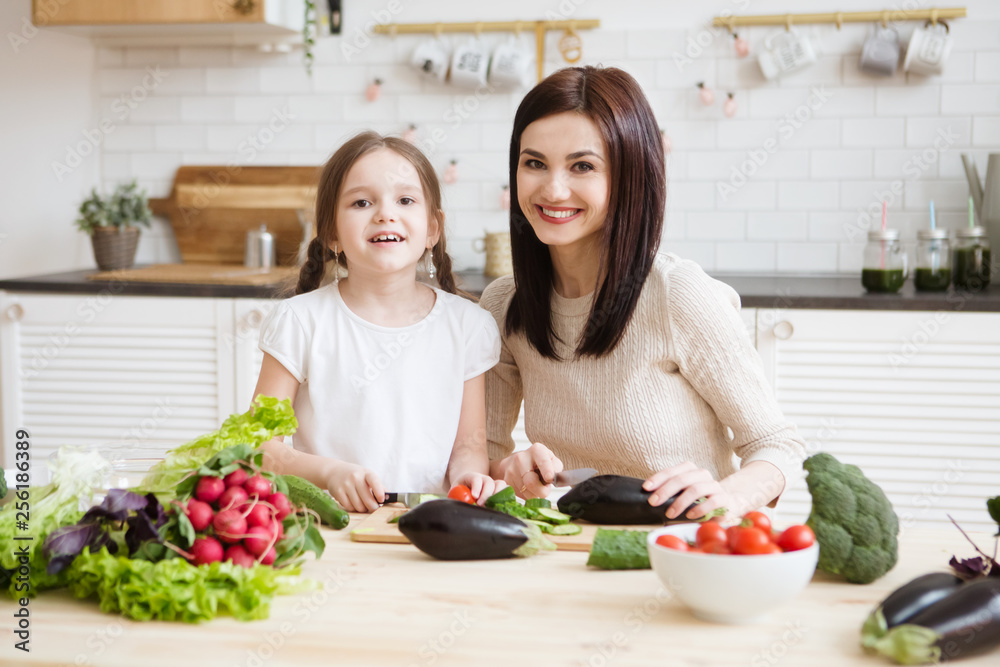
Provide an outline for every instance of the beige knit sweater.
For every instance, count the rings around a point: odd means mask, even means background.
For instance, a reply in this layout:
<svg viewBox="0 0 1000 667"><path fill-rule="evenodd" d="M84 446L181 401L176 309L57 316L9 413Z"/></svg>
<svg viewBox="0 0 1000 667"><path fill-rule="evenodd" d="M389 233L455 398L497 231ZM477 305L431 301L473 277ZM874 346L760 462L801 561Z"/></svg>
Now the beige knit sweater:
<svg viewBox="0 0 1000 667"><path fill-rule="evenodd" d="M525 405L525 428L529 440L547 445L568 469L594 466L598 471L644 478L656 471L689 460L722 479L750 461L768 461L783 471L787 486L800 476L804 445L794 426L785 419L765 378L761 362L739 316L739 297L732 288L709 277L696 263L663 253L656 258L624 336L611 354L599 359L571 357L586 324L594 294L569 300L552 291L552 323L559 340L554 348L564 362L541 357L521 332L509 337L505 332L505 315L515 287L512 275L497 280L486 288L480 304L494 315L503 337L500 361L486 376L488 450L491 459L499 459L513 452L512 433L523 397Z"/></svg>

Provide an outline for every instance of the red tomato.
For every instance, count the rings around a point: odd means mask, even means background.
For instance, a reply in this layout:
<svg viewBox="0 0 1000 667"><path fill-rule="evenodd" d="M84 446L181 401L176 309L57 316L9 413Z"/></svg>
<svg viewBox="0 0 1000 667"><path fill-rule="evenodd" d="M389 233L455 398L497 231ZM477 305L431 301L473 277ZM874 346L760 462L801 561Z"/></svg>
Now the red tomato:
<svg viewBox="0 0 1000 667"><path fill-rule="evenodd" d="M689 551L690 549L688 544L680 537L673 535L660 535L656 541L657 544L664 547L681 551Z"/></svg>
<svg viewBox="0 0 1000 667"><path fill-rule="evenodd" d="M741 527L736 531L734 543L729 544L734 553L742 555L752 555L766 553L771 544L766 533L755 527Z"/></svg>
<svg viewBox="0 0 1000 667"><path fill-rule="evenodd" d="M705 553L709 554L730 555L733 553L724 541L710 541L702 545L701 550Z"/></svg>
<svg viewBox="0 0 1000 667"><path fill-rule="evenodd" d="M803 525L794 525L785 530L780 536L777 541L778 546L785 551L794 551L808 548L815 543L815 535L809 526Z"/></svg>
<svg viewBox="0 0 1000 667"><path fill-rule="evenodd" d="M701 547L710 542L726 542L726 530L718 523L713 521L709 521L701 524L697 530L695 542L697 546Z"/></svg>
<svg viewBox="0 0 1000 667"><path fill-rule="evenodd" d="M770 535L772 526L770 518L762 512L757 511L753 511L744 515L743 519L750 522L752 526L760 529L766 534Z"/></svg>
<svg viewBox="0 0 1000 667"><path fill-rule="evenodd" d="M475 503L475 498L472 496L471 491L466 485L456 485L449 490L448 497L449 498L470 504Z"/></svg>
<svg viewBox="0 0 1000 667"><path fill-rule="evenodd" d="M727 536L726 543L729 548L733 549L735 544L737 533L743 529L741 526L737 525L735 526L731 526L725 529L726 535Z"/></svg>

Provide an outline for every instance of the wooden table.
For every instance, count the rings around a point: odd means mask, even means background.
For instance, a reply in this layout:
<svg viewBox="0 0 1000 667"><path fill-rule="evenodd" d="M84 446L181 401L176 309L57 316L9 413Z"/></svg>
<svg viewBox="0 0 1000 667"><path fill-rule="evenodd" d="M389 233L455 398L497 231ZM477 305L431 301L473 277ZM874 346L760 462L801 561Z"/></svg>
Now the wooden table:
<svg viewBox="0 0 1000 667"><path fill-rule="evenodd" d="M158 622L140 623L101 613L95 602L75 600L63 591L45 593L31 601L31 654L13 650L9 601L2 604L1 664L236 667L328 665L422 666L439 665L523 667L527 665L590 667L633 665L835 667L841 665L890 665L888 661L863 654L858 643L860 625L872 607L893 589L921 573L945 569L952 553L971 556L973 551L957 531L910 531L901 536L900 562L887 576L869 586L845 585L819 573L800 597L773 612L765 622L731 627L699 621L669 596L652 571L605 572L585 568L587 553L549 552L527 559L461 562L436 562L408 545L351 543L347 531L326 531L327 549L321 561L309 561L304 572L327 583L323 591L275 598L268 620L244 623L225 617L200 625ZM1000 652L955 664L971 667L999 664ZM984 548L993 541L988 535L973 536Z"/></svg>

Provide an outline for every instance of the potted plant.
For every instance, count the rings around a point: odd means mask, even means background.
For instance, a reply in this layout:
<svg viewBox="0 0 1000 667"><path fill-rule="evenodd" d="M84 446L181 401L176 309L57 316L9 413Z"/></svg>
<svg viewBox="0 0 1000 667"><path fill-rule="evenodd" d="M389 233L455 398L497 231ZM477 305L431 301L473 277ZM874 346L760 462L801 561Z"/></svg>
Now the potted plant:
<svg viewBox="0 0 1000 667"><path fill-rule="evenodd" d="M133 266L140 232L139 225L150 227L151 216L145 191L139 189L134 180L130 183L119 184L110 197L102 197L94 188L89 196L80 206L76 226L82 231L90 235L97 264L101 270L127 269Z"/></svg>

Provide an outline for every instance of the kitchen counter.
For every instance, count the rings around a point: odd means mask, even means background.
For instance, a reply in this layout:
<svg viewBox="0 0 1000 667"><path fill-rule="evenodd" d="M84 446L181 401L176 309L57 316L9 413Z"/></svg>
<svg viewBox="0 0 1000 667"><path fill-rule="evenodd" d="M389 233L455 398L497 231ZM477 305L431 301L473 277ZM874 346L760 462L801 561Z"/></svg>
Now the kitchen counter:
<svg viewBox="0 0 1000 667"><path fill-rule="evenodd" d="M377 667L419 665L543 665L547 667L584 667L608 665L662 665L838 667L848 665L891 665L889 661L863 654L858 643L860 626L869 612L889 592L917 575L945 568L952 553L971 555L973 550L957 530L935 531L903 530L899 563L887 576L868 586L845 584L821 574L794 600L773 611L765 621L746 625L717 625L697 620L664 589L652 571L605 572L586 568L586 552L547 552L528 559L454 562L434 561L409 545L352 543L347 530L325 532L327 548L322 560L307 562L304 573L325 583L325 590L275 598L268 620L243 623L224 616L200 626L158 622L140 623L101 613L95 602L76 600L64 592L45 593L31 601L31 653L14 652L10 632L0 648L0 664L121 666L232 665L250 666L373 665ZM996 665L998 652L961 661L963 667ZM984 534L972 535L983 546L992 541Z"/></svg>
<svg viewBox="0 0 1000 667"><path fill-rule="evenodd" d="M740 294L743 306L749 308L778 308L871 310L1000 312L1000 286L978 292L957 292L953 290L941 293L917 292L909 280L899 293L892 295L865 293L858 277L846 275L802 275L720 274L713 276L731 286ZM86 280L86 276L95 272L85 270L12 279L0 280L0 289L15 292L93 294L105 293L135 296L167 296L277 298L281 289L279 285L256 286L176 284ZM478 271L465 271L456 274L461 287L478 296L491 280Z"/></svg>

